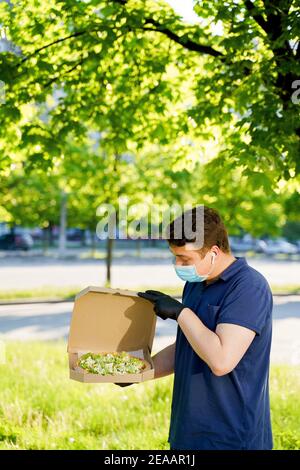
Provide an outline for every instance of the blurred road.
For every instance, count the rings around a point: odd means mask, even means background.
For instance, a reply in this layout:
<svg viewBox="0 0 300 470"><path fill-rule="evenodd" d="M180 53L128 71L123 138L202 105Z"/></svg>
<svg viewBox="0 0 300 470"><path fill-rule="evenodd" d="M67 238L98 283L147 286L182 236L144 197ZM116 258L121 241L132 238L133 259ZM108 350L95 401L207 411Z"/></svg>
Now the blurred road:
<svg viewBox="0 0 300 470"><path fill-rule="evenodd" d="M17 256L9 257L0 254L0 289L24 289L47 286L72 286L85 287L89 285L103 285L105 281L106 269L104 260L86 259L68 259L62 260L46 257ZM183 282L176 276L168 250L155 250L147 249L141 258L134 256L116 256L112 266L112 287L121 288L134 288L138 286L152 287L157 286L183 286ZM280 260L263 257L256 258L246 258L249 264L262 273L267 279L270 284L278 285L291 284L300 284L300 260Z"/></svg>
<svg viewBox="0 0 300 470"><path fill-rule="evenodd" d="M73 302L66 302L64 303L44 303L16 305L4 305L0 306L0 339L4 340L18 340L22 341L35 340L50 340L67 339L71 314L73 306ZM279 363L300 364L300 296L274 296L273 325L273 340L271 358L272 363ZM177 324L171 320L165 321L158 319L157 324L156 334L153 346L153 353L175 341Z"/></svg>

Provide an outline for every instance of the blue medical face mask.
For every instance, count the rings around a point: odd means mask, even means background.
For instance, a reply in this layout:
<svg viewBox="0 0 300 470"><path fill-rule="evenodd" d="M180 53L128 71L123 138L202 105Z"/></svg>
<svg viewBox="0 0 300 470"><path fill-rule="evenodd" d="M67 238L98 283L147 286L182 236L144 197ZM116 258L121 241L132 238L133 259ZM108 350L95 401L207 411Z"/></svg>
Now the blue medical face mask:
<svg viewBox="0 0 300 470"><path fill-rule="evenodd" d="M202 282L206 280L207 278L211 273L214 267L215 256L216 256L214 252L210 255L212 256L211 263L211 268L207 274L205 275L200 275L197 273L196 266L194 265L182 266L178 266L174 265L175 271L179 278L180 278L184 281L193 282Z"/></svg>

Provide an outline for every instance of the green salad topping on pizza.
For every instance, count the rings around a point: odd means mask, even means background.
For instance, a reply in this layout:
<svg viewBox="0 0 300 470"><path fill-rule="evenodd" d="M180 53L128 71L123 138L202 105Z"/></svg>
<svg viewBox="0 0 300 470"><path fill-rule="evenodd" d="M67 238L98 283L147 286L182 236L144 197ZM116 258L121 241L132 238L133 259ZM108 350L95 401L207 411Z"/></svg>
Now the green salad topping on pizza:
<svg viewBox="0 0 300 470"><path fill-rule="evenodd" d="M85 370L90 373L104 375L131 374L139 373L146 367L145 362L141 359L135 357L123 351L124 352L100 353L92 353L90 352L83 355L79 358L78 365Z"/></svg>

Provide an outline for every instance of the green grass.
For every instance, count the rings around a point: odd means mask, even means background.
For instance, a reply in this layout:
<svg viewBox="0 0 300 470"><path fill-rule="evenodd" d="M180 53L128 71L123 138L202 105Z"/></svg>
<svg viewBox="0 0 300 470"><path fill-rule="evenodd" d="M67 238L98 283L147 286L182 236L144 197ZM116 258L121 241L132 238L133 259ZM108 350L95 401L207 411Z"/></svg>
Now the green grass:
<svg viewBox="0 0 300 470"><path fill-rule="evenodd" d="M34 300L73 300L76 294L82 290L82 287L78 286L54 287L56 286L42 286L44 287L29 289L23 289L19 290L13 289L0 290L0 301L2 302L9 301L7 302ZM181 296L183 290L179 287L161 286L138 286L134 288L130 288L130 290L141 291L148 289L158 290L170 295ZM298 285L288 284L290 285L277 286L275 285L271 286L273 294L289 294L291 295L300 294L300 286Z"/></svg>
<svg viewBox="0 0 300 470"><path fill-rule="evenodd" d="M152 449L169 449L168 436L173 380L172 376L123 388L110 384L83 384L72 381L68 378L66 346L63 342L43 343L21 343L7 342L7 365L0 365L0 449ZM272 368L271 377L271 396L273 429L275 449L300 449L300 367L277 366Z"/></svg>
<svg viewBox="0 0 300 470"><path fill-rule="evenodd" d="M167 428L169 419L172 381L169 377L125 388L110 384L91 385L78 383L69 379L67 362L66 345L60 342L55 343L7 343L7 370L5 365L0 365L0 449L145 449L149 448L168 449L167 436Z"/></svg>
<svg viewBox="0 0 300 470"><path fill-rule="evenodd" d="M75 296L82 288L79 286L68 286L64 287L48 286L42 286L44 287L29 289L6 289L0 290L0 301L12 301L17 300L17 301L39 299L43 300L47 299L54 300L73 300Z"/></svg>
<svg viewBox="0 0 300 470"><path fill-rule="evenodd" d="M271 397L272 425L275 444L275 448L279 450L286 450L284 449L295 450L300 449L300 366L295 366L277 365L271 369L270 393Z"/></svg>
<svg viewBox="0 0 300 470"><path fill-rule="evenodd" d="M273 294L281 294L288 295L286 294L293 295L300 294L300 285L294 284L287 284L285 285L271 285L271 287Z"/></svg>

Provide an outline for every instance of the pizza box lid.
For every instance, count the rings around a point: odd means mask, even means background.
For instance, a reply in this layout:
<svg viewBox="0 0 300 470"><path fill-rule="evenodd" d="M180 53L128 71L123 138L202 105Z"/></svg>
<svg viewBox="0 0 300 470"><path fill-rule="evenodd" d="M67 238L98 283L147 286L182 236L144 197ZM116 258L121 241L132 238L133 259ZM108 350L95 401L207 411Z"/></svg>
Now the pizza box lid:
<svg viewBox="0 0 300 470"><path fill-rule="evenodd" d="M155 333L156 321L157 317L154 311L154 307L152 303L138 296L137 292L128 290L116 289L94 286L88 286L76 295L71 320L69 333L67 350L69 353L88 352L109 352L134 351L143 350L147 355L151 352Z"/></svg>

